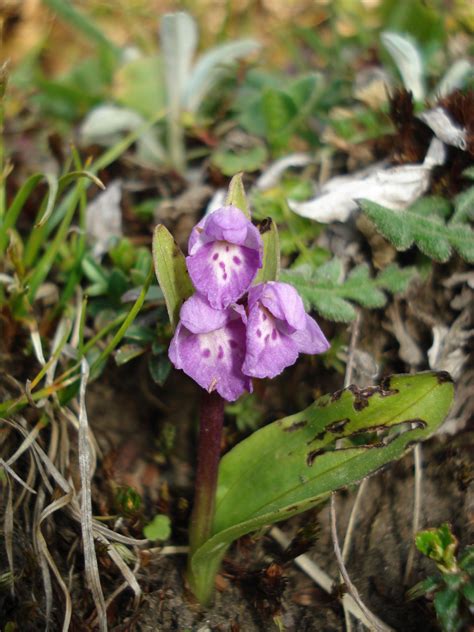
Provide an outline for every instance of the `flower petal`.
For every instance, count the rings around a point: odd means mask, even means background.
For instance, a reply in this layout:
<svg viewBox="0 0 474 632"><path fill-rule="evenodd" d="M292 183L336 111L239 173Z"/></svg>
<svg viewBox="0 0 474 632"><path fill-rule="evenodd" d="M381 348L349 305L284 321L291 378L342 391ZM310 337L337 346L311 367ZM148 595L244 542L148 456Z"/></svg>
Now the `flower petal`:
<svg viewBox="0 0 474 632"><path fill-rule="evenodd" d="M300 330L304 328L306 324L306 314L303 302L300 296L295 288L287 283L274 282L265 283L259 299L262 304L278 319L285 322L294 330Z"/></svg>
<svg viewBox="0 0 474 632"><path fill-rule="evenodd" d="M251 309L248 317L247 332L247 350L242 370L245 374L254 377L263 378L267 377L272 378L279 374L288 366L294 364L298 356L298 350L296 342L289 336L279 331L277 321L261 303L256 302Z"/></svg>
<svg viewBox="0 0 474 632"><path fill-rule="evenodd" d="M306 321L305 328L295 332L291 335L292 340L296 343L299 352L307 354L316 354L323 353L329 349L330 345L316 321L310 316L306 314Z"/></svg>
<svg viewBox="0 0 474 632"><path fill-rule="evenodd" d="M245 390L252 391L251 379L243 374L241 369L245 351L245 327L241 319L237 318L221 328L207 333L194 334L188 330L180 323L177 328L170 347L169 356L175 367L181 369L202 387L209 391L216 390L225 399L229 401L235 401Z"/></svg>
<svg viewBox="0 0 474 632"><path fill-rule="evenodd" d="M196 293L184 302L180 311L180 321L191 333L206 333L223 327L231 318L231 310L217 310L210 306L206 298L198 293Z"/></svg>
<svg viewBox="0 0 474 632"><path fill-rule="evenodd" d="M193 255L202 247L211 241L219 240L228 242L231 244L239 245L259 251L261 260L263 253L263 248L261 236L258 230L241 210L233 206L227 206L221 208L206 216L196 225L191 233L188 245L188 254Z"/></svg>
<svg viewBox="0 0 474 632"><path fill-rule="evenodd" d="M206 297L212 307L216 309L223 309L240 298L248 289L256 274L260 264L260 257L258 251L242 246L234 245L224 241L214 241L203 246L193 255L186 258L187 267L195 288Z"/></svg>

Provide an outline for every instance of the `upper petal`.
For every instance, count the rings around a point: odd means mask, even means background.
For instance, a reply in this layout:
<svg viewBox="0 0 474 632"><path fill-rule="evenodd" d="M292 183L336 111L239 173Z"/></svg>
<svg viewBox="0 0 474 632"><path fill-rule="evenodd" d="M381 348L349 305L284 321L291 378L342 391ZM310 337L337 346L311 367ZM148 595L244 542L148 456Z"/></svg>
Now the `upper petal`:
<svg viewBox="0 0 474 632"><path fill-rule="evenodd" d="M206 297L212 307L216 309L223 309L239 299L249 288L257 272L260 262L259 253L255 250L221 241L216 241L206 244L194 254L186 258L187 267L195 288Z"/></svg>
<svg viewBox="0 0 474 632"><path fill-rule="evenodd" d="M278 319L287 323L293 330L301 330L305 328L306 324L306 314L303 302L300 296L295 288L287 283L275 282L266 282L263 286L259 299L262 304Z"/></svg>

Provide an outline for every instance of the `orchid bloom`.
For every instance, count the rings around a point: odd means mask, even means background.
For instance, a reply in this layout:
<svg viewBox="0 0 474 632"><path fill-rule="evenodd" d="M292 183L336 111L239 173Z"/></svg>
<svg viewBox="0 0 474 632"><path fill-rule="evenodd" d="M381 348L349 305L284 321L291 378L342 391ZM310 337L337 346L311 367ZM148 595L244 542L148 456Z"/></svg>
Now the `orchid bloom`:
<svg viewBox="0 0 474 632"><path fill-rule="evenodd" d="M287 367L295 363L299 353L316 354L325 352L330 345L315 320L305 312L303 301L294 287L286 283L274 282L267 282L251 288L248 297L248 320L246 338L246 354L242 370L244 374L258 378L272 378L279 374Z"/></svg>
<svg viewBox="0 0 474 632"><path fill-rule="evenodd" d="M252 380L241 371L245 353L245 328L246 316L244 308L240 306L230 307L223 310L217 310L211 307L201 295L195 294L181 306L180 320L169 348L169 358L176 368L181 369L202 387L210 392L216 390L226 401L235 401L245 390L252 392Z"/></svg>
<svg viewBox="0 0 474 632"><path fill-rule="evenodd" d="M241 210L233 206L227 206L219 209L204 218L192 231L188 246L189 255L186 260L188 271L196 290L207 298L210 305L216 309L224 309L239 299L249 288L258 270L262 266L263 244L258 230Z"/></svg>

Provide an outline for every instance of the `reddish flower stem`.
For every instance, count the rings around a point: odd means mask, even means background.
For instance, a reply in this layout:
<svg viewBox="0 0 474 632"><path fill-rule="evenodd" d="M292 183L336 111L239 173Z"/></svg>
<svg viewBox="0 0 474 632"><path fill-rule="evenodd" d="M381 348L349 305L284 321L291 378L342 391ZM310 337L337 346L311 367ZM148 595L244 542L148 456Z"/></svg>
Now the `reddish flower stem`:
<svg viewBox="0 0 474 632"><path fill-rule="evenodd" d="M224 400L215 390L211 393L204 391L202 395L198 445L197 466L194 502L190 525L190 557L210 537L215 508L215 499L221 448L221 442L224 414Z"/></svg>

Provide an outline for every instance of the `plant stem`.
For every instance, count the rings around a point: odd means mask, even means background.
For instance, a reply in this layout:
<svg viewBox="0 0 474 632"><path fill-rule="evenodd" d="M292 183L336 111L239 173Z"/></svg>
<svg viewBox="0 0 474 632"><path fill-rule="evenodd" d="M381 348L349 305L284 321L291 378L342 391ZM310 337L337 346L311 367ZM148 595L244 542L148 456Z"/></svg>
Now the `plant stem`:
<svg viewBox="0 0 474 632"><path fill-rule="evenodd" d="M209 393L205 391L202 396L198 446L198 459L195 486L194 504L190 524L190 550L188 570L188 579L192 589L196 596L203 605L209 602L212 596L214 580L214 576L207 577L206 586L192 572L191 561L193 554L211 537L215 506L215 501L224 413L224 399L216 392Z"/></svg>

